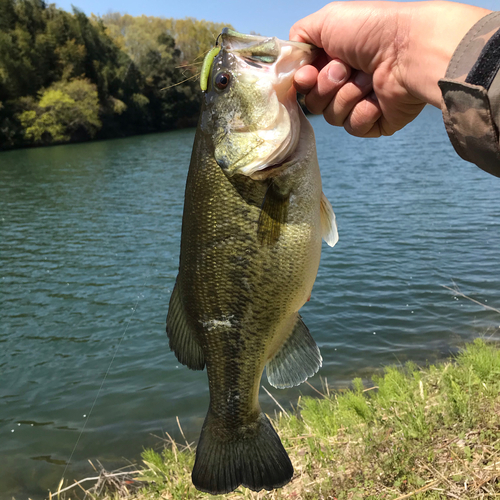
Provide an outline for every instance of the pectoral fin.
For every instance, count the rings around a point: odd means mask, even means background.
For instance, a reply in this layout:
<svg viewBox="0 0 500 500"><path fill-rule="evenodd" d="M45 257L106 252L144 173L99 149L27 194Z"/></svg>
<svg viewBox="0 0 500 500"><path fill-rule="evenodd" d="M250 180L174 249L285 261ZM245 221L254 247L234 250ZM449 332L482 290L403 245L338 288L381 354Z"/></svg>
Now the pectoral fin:
<svg viewBox="0 0 500 500"><path fill-rule="evenodd" d="M280 236L282 226L286 223L288 218L289 194L284 196L272 182L268 188L265 195L260 214L258 224L258 238L260 244L270 246L277 242Z"/></svg>
<svg viewBox="0 0 500 500"><path fill-rule="evenodd" d="M189 368L195 370L203 370L205 365L205 361L203 352L187 320L184 307L181 298L178 285L176 284L172 293L169 305L166 330L169 340L170 349L174 352L178 360Z"/></svg>
<svg viewBox="0 0 500 500"><path fill-rule="evenodd" d="M326 196L322 192L321 199L321 207L320 211L321 217L321 225L322 237L327 244L332 247L337 243L339 239L335 215L332 207Z"/></svg>
<svg viewBox="0 0 500 500"><path fill-rule="evenodd" d="M291 334L277 353L268 363L266 367L266 372L269 383L276 388L284 388L297 386L316 373L322 365L322 358L319 349L306 326L298 314L297 322Z"/></svg>

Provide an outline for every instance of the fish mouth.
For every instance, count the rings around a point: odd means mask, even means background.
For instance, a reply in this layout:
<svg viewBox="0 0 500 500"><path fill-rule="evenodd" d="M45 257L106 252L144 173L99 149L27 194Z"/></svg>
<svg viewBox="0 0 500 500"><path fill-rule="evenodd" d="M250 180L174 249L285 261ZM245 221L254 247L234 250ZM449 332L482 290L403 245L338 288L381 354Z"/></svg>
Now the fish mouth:
<svg viewBox="0 0 500 500"><path fill-rule="evenodd" d="M237 86L231 87L228 96L243 101L250 109L253 104L248 96L248 88L256 89L257 98L256 113L242 116L242 111L237 107L237 112L225 114L214 141L216 161L228 177L238 174L244 175L255 179L278 175L284 167L289 165L298 144L301 130L299 112L293 80L295 72L301 67L312 62L317 55L317 48L312 45L300 42L284 41L277 38L243 34L224 27L216 42L220 48L213 66L226 64L237 76L246 93L239 96L237 92ZM229 133L233 134L231 140L227 139ZM269 97L260 98L264 94Z"/></svg>
<svg viewBox="0 0 500 500"><path fill-rule="evenodd" d="M245 174L239 171L237 172L247 176L254 180L260 181L279 176L285 171L291 168L300 162L302 158L304 149L304 142L301 135L294 149L288 154L284 160L268 165L249 174Z"/></svg>
<svg viewBox="0 0 500 500"><path fill-rule="evenodd" d="M237 175L242 175L250 178L254 180L262 180L278 176L286 169L294 165L298 160L299 153L300 137L295 144L288 148L288 152L283 160L262 165L257 168L245 165L235 169L231 169L229 165L225 164L219 160L220 161L216 161L229 178Z"/></svg>
<svg viewBox="0 0 500 500"><path fill-rule="evenodd" d="M260 169L248 171L247 167L241 167L231 172L226 165L219 163L218 164L226 173L230 178L236 175L242 175L246 177L249 177L254 180L262 180L278 176L287 168L296 163L295 152L297 151L292 151L284 160L258 168Z"/></svg>
<svg viewBox="0 0 500 500"><path fill-rule="evenodd" d="M271 178L279 176L283 171L291 166L291 165L296 162L291 155L281 162L267 166L265 168L258 170L248 176L254 180L262 180Z"/></svg>

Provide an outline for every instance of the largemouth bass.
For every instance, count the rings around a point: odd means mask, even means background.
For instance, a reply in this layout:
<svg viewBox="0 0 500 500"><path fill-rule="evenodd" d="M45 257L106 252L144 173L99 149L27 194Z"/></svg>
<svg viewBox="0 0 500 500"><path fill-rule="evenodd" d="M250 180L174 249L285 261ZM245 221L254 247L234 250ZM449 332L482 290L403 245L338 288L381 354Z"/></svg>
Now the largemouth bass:
<svg viewBox="0 0 500 500"><path fill-rule="evenodd" d="M307 44L241 34L225 28L219 37L218 45L206 56L201 76L201 86L205 93L187 180L182 228L179 274L170 300L167 323L170 346L180 362L195 370L207 369L210 393L210 404L197 448L192 480L198 490L214 494L229 493L241 484L255 491L283 487L293 477L293 467L280 439L259 405L258 396L261 377L266 365L268 381L278 389L298 385L317 372L322 362L319 350L298 312L310 296L319 265L322 236L332 247L338 239L334 213L322 190L313 130L298 105L292 82L295 71L314 59L315 48Z"/></svg>

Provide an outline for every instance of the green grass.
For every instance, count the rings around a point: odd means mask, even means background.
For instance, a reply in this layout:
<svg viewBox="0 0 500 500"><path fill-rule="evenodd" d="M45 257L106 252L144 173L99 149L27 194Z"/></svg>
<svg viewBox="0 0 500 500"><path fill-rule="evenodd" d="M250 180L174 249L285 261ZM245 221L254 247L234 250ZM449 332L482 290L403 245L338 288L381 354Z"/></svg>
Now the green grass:
<svg viewBox="0 0 500 500"><path fill-rule="evenodd" d="M500 348L478 338L462 350L453 360L423 369L410 362L403 368L386 367L384 374L373 378L374 386L365 388L360 379L355 379L351 390L324 395L321 399L301 398L293 416L279 414L273 422L294 464L295 474L291 483L281 490L257 493L241 488L224 498L279 499L313 500L318 499L354 500L359 499L485 499L500 497ZM147 449L143 455L143 471L110 489L111 481L103 480L89 492L87 498L104 499L128 498L137 500L222 498L199 493L191 484L190 475L194 459L194 450L181 448L171 440L161 454ZM63 498L78 498L75 488L70 495Z"/></svg>

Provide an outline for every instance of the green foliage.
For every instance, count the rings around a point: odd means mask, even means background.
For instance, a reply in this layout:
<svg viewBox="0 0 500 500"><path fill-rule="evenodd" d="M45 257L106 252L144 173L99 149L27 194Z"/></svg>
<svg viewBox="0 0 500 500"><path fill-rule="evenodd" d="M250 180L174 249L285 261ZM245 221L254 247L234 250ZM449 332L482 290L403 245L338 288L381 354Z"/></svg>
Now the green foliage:
<svg viewBox="0 0 500 500"><path fill-rule="evenodd" d="M218 35L225 25L221 23L215 23L188 18L179 20L144 16L137 17L114 13L103 16L102 20L110 37L131 59L144 77L144 86L141 93L149 99L148 110L140 106L133 107L134 116L132 120L146 120L149 127L156 130L161 130L177 126L195 125L200 104L201 95L198 83L198 72L205 54L213 46ZM147 118L143 115L147 111Z"/></svg>
<svg viewBox="0 0 500 500"><path fill-rule="evenodd" d="M376 395L377 400L384 408L393 410L395 416L393 423L397 429L401 431L405 437L414 438L422 437L428 434L429 430L428 425L424 417L424 410L427 403L427 400L419 369L412 363L408 363L403 370L392 367L386 368L384 377L374 377L373 381L378 387L378 391ZM410 419L406 418L409 414L413 417Z"/></svg>
<svg viewBox="0 0 500 500"><path fill-rule="evenodd" d="M142 16L138 17L116 14L89 18L75 7L70 14L42 0L0 0L0 136L0 149L26 145L102 138L169 129L196 124L201 96L197 82L197 66L182 67L186 61L193 62L212 46L223 25L194 19L177 20ZM79 84L81 93L76 98L74 94Z"/></svg>
<svg viewBox="0 0 500 500"><path fill-rule="evenodd" d="M457 357L456 364L449 366L442 376L440 381L447 394L446 402L449 418L445 420L448 424L450 419L458 418L467 425L473 425L481 416L475 409L482 403L487 403L487 400L496 397L500 391L500 352L489 349L483 339L476 339L473 343L468 345Z"/></svg>
<svg viewBox="0 0 500 500"><path fill-rule="evenodd" d="M315 479L314 493L303 498L317 498L319 487L323 491L330 485L330 492L319 498L395 498L422 489L422 494L408 495L417 498L442 498L430 491L431 487L449 492L451 496L458 498L474 498L479 484L484 486L484 493L500 492L496 473L489 474L490 468L498 465L497 452L489 451L500 439L498 413L500 402L500 349L478 338L462 350L453 363L447 363L422 370L411 363L402 368L388 367L382 376L374 376L375 388L365 393L360 379L353 381L353 390L318 400L303 398L301 405L301 416L306 428L300 430L309 451L300 450L306 458L306 468ZM286 436L293 429L299 429L295 423L286 430ZM496 457L488 462L484 456Z"/></svg>
<svg viewBox="0 0 500 500"><path fill-rule="evenodd" d="M141 476L137 479L149 483L147 490L150 496L153 493L154 497L161 498L164 491L168 492L168 498L174 500L186 500L199 498L199 492L195 489L190 480L191 471L194 464L194 454L189 450L180 451L175 442L171 447L165 448L161 454L157 453L150 449L144 451L142 457L145 467Z"/></svg>
<svg viewBox="0 0 500 500"><path fill-rule="evenodd" d="M457 366L459 371L464 369L473 373L475 384L493 384L492 388L497 384L500 376L500 351L489 348L483 339L477 339L472 343L467 345L461 352L457 358Z"/></svg>
<svg viewBox="0 0 500 500"><path fill-rule="evenodd" d="M183 64L191 64L199 61L214 44L218 35L225 26L232 28L231 24L217 23L191 18L180 19L151 17L145 16L133 17L127 14L111 13L103 16L102 19L107 28L107 32L117 45L129 55L134 62L140 65L142 60L150 50L156 50L160 36L166 35L173 39L180 52L180 56Z"/></svg>
<svg viewBox="0 0 500 500"><path fill-rule="evenodd" d="M25 131L25 136L37 143L46 143L67 141L79 134L93 138L102 125L99 119L99 103L96 87L87 80L76 79L69 82L59 82L42 92L39 100L33 109L22 112L19 116L19 120Z"/></svg>

